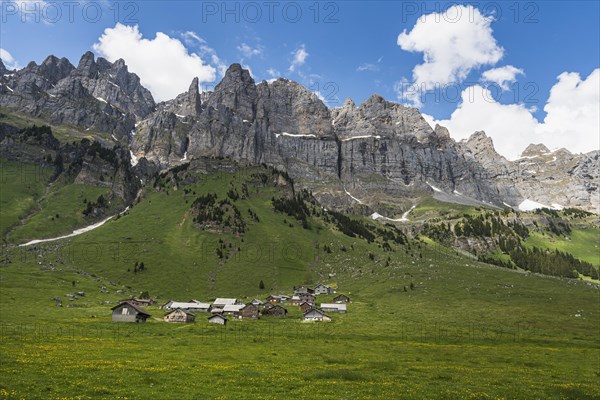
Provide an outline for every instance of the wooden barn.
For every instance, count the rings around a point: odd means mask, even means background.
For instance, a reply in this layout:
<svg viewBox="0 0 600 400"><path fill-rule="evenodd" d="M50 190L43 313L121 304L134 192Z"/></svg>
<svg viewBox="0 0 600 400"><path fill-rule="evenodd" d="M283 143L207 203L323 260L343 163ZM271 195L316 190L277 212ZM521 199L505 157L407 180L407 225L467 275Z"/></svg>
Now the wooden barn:
<svg viewBox="0 0 600 400"><path fill-rule="evenodd" d="M315 299L316 299L314 294L306 293L304 293L299 295L300 301L300 303L306 302L311 304L315 304Z"/></svg>
<svg viewBox="0 0 600 400"><path fill-rule="evenodd" d="M290 297L283 295L269 295L268 297L267 295L266 301L273 304L280 303L285 301Z"/></svg>
<svg viewBox="0 0 600 400"><path fill-rule="evenodd" d="M349 297L343 294L341 294L333 298L333 302L338 303L349 303L351 302Z"/></svg>
<svg viewBox="0 0 600 400"><path fill-rule="evenodd" d="M294 295L286 302L287 305L292 306L297 306L301 304L300 296Z"/></svg>
<svg viewBox="0 0 600 400"><path fill-rule="evenodd" d="M258 319L259 317L260 311L259 306L252 303L248 303L238 311L237 316L242 319Z"/></svg>
<svg viewBox="0 0 600 400"><path fill-rule="evenodd" d="M176 309L164 315L163 319L165 322L182 323L191 323L195 322L195 315L188 311L180 309Z"/></svg>
<svg viewBox="0 0 600 400"><path fill-rule="evenodd" d="M279 305L275 305L264 311L265 314L269 316L284 317L287 313L287 309Z"/></svg>
<svg viewBox="0 0 600 400"><path fill-rule="evenodd" d="M306 287L300 287L296 289L294 293L296 295L300 295L309 293L310 294L314 294L314 290L310 288Z"/></svg>
<svg viewBox="0 0 600 400"><path fill-rule="evenodd" d="M133 297L129 299L120 300L117 302L121 303L128 302L137 306L147 306L152 305L156 303L154 300L150 299L140 299L136 297Z"/></svg>
<svg viewBox="0 0 600 400"><path fill-rule="evenodd" d="M151 315L143 309L136 305L129 302L123 302L114 307L111 308L112 312L112 322L145 322Z"/></svg>
<svg viewBox="0 0 600 400"><path fill-rule="evenodd" d="M228 315L232 315L237 316L242 308L246 307L245 306L244 304L228 304L223 307L222 315L223 314Z"/></svg>
<svg viewBox="0 0 600 400"><path fill-rule="evenodd" d="M321 294L333 294L334 292L332 288L326 285L322 284L318 284L314 289L314 293L318 295Z"/></svg>
<svg viewBox="0 0 600 400"><path fill-rule="evenodd" d="M313 305L307 302L304 302L300 304L300 310L304 313L308 312L309 310L313 308Z"/></svg>
<svg viewBox="0 0 600 400"><path fill-rule="evenodd" d="M308 311L309 312L304 313L303 318L304 321L331 321L331 317L325 315L323 311L322 311L318 309L314 308Z"/></svg>
<svg viewBox="0 0 600 400"><path fill-rule="evenodd" d="M213 314L212 316L208 317L208 322L210 323L222 325L226 325L226 324L228 320L223 316L219 314Z"/></svg>

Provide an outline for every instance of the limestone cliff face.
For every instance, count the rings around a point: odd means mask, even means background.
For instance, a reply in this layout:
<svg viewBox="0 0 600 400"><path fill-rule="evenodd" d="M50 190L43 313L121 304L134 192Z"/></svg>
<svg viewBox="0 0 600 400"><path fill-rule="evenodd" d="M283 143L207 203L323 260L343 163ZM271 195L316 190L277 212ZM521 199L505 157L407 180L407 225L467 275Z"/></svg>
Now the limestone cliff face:
<svg viewBox="0 0 600 400"><path fill-rule="evenodd" d="M521 158L515 161L512 166L514 173L517 177L516 182L516 187L523 197L554 208L567 207L574 207L581 208L598 213L600 212L600 196L598 190L598 184L600 180L600 151L594 151L584 154L575 155L564 149L559 149L551 152L546 147L528 147L522 154Z"/></svg>
<svg viewBox="0 0 600 400"><path fill-rule="evenodd" d="M199 157L226 157L240 162L253 164L264 163L287 171L299 187L309 188L325 206L341 208L362 203L372 206L395 204L404 207L423 195L432 195L440 200L479 205L516 207L526 199L548 205L573 206L598 212L599 151L576 156L564 150L551 152L542 145L531 145L519 160L512 162L496 153L491 139L482 132L476 132L467 140L455 142L446 128L439 126L432 129L417 109L390 102L378 95L373 95L358 106L348 98L340 108L328 109L316 95L295 82L284 79L256 84L249 73L238 64L232 64L214 91L200 93L197 78L192 81L188 90L172 100L156 104L137 76L129 72L122 59L112 63L86 52L76 68L66 60L51 56L39 66L34 63L19 71L8 71L0 64L0 106L43 118L55 123L68 123L86 130L111 133L137 158L147 171L161 170Z"/></svg>
<svg viewBox="0 0 600 400"><path fill-rule="evenodd" d="M154 110L155 104L150 92L141 85L139 77L129 72L123 60L111 63L101 57L96 60L92 52L87 52L82 57L76 69L66 58L59 59L50 55L40 66L32 62L24 69L11 73L4 73L0 79L0 106L5 107L46 119L53 123L74 125L93 132L105 132L113 134L119 139L126 138L137 120L144 117Z"/></svg>
<svg viewBox="0 0 600 400"><path fill-rule="evenodd" d="M517 208L522 200L531 200L551 208L575 207L598 213L600 209L600 195L598 191L598 183L600 179L600 151L594 151L584 154L573 154L564 148L552 151L542 144L531 144L523 152L520 158L514 161L509 161L495 152L491 139L486 136L484 132L476 132L466 141L461 142L466 152L472 154L474 159L484 167L487 175L487 179L504 183L504 187L510 187L519 194L515 198L502 193L505 203Z"/></svg>

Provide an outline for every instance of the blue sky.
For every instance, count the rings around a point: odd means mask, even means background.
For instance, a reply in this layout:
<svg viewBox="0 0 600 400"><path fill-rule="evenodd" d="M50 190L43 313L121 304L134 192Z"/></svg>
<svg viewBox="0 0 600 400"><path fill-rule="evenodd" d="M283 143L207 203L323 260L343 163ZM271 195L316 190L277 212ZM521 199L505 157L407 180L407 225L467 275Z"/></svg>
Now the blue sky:
<svg viewBox="0 0 600 400"><path fill-rule="evenodd" d="M359 104L375 92L389 100L419 107L430 123L444 122L457 140L466 137L474 130L471 120L491 135L504 154L512 158L524 144L510 145L506 131L513 132L514 139L524 140L522 129L527 129L527 140L539 139L553 147L572 147L571 151L588 151L597 148L598 118L592 109L583 110L586 122L574 133L567 130L568 121L560 114L566 105L575 111L596 100L594 73L600 66L599 2L491 2L457 3L435 2L286 2L206 2L178 1L116 2L81 2L74 5L29 0L1 3L0 47L5 64L24 67L31 59L39 63L49 54L68 57L75 65L84 51L91 50L110 59L122 57L146 84L174 70L173 82L154 82L149 85L156 98L165 99L177 92L186 90L193 74L200 76L203 88L209 88L221 78L224 66L237 62L249 67L256 81L280 76L298 81L321 95L330 107L340 106L347 96ZM518 121L521 128L472 117L485 111ZM485 91L486 104L467 104L464 91ZM168 60L157 60L162 45L171 47ZM166 35L154 43L158 31ZM550 99L550 92L558 83L554 98ZM130 52L127 43L140 48ZM173 48L180 41L183 52ZM146 61L144 51L153 53ZM484 72L492 70L484 81ZM414 83L422 89L416 93Z"/></svg>

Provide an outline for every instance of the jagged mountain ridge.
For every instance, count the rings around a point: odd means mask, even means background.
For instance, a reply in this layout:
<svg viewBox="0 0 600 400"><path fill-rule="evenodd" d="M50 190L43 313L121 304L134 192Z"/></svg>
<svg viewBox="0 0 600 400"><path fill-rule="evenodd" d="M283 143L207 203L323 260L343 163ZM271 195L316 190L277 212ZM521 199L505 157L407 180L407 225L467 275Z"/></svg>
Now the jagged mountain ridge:
<svg viewBox="0 0 600 400"><path fill-rule="evenodd" d="M389 206L404 209L421 196L431 194L440 200L471 204L517 207L527 200L550 206L573 206L596 212L599 208L597 183L600 167L598 151L576 156L563 149L552 153L538 146L527 150L522 158L512 163L495 152L491 138L478 131L467 140L456 143L444 127L430 128L417 109L390 102L375 94L357 107L349 98L341 107L330 109L312 92L295 82L284 79L256 84L248 71L233 63L213 92L199 93L197 79L192 82L188 91L169 101L157 104L135 74L129 73L123 59L112 63L87 52L75 68L67 60L50 56L40 66L32 62L22 70L11 72L1 65L0 106L44 118L54 123L66 123L111 134L122 145L129 149L134 160L146 160L143 164L148 171L167 168L197 157L225 157L251 164L265 163L287 171L299 186L308 188L327 207L345 207L361 203L380 210Z"/></svg>

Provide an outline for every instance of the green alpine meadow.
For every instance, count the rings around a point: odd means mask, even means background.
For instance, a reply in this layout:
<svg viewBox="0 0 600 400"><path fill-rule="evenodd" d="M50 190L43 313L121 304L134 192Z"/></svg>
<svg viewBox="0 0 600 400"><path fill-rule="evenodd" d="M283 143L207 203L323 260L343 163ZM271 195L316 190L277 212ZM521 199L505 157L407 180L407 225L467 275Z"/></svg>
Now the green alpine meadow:
<svg viewBox="0 0 600 400"><path fill-rule="evenodd" d="M0 8L0 400L600 400L600 34L598 2L391 2L90 1L6 0Z"/></svg>

